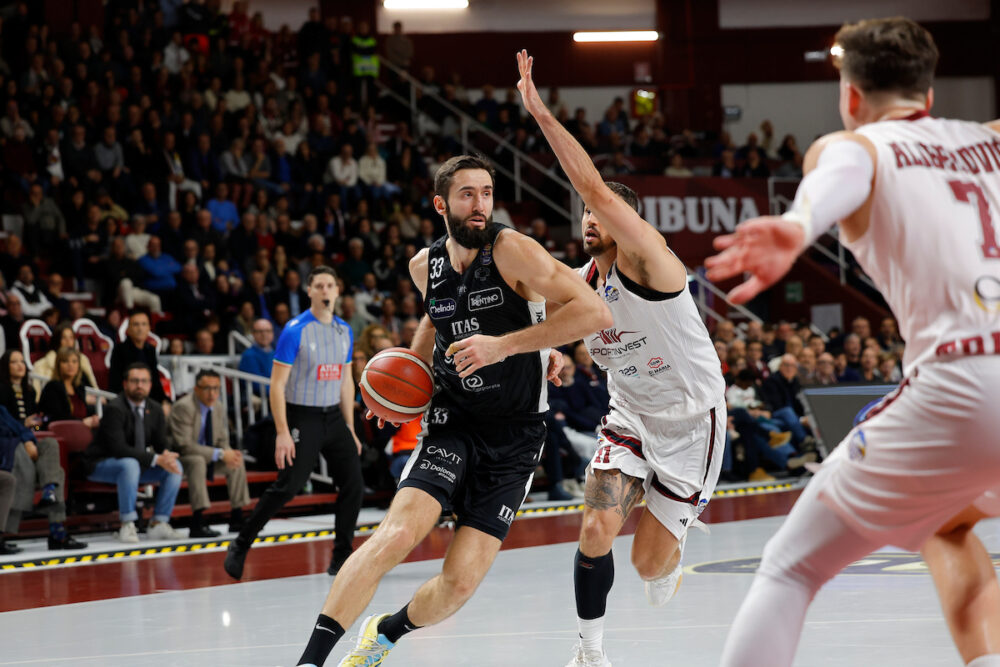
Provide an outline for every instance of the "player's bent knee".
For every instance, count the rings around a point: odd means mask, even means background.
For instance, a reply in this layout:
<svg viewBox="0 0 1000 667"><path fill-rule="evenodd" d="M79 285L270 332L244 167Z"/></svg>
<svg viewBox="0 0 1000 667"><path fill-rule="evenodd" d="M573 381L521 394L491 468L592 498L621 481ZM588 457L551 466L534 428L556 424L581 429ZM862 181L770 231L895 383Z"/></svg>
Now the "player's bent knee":
<svg viewBox="0 0 1000 667"><path fill-rule="evenodd" d="M605 513L593 512L585 515L581 531L580 548L582 553L588 557L599 557L609 552L618 531L619 523L617 517L607 517Z"/></svg>
<svg viewBox="0 0 1000 667"><path fill-rule="evenodd" d="M372 539L376 549L376 557L392 561L398 561L405 557L414 547L419 539L413 529L405 525L393 525L380 528Z"/></svg>
<svg viewBox="0 0 1000 667"><path fill-rule="evenodd" d="M670 554L656 553L645 550L638 550L633 547L631 555L631 562L642 580L651 580L656 579L664 575L663 570L666 568L667 562L674 552L670 552Z"/></svg>
<svg viewBox="0 0 1000 667"><path fill-rule="evenodd" d="M471 598L482 579L467 573L460 573L452 575L445 575L445 582L451 592L451 599L464 602Z"/></svg>

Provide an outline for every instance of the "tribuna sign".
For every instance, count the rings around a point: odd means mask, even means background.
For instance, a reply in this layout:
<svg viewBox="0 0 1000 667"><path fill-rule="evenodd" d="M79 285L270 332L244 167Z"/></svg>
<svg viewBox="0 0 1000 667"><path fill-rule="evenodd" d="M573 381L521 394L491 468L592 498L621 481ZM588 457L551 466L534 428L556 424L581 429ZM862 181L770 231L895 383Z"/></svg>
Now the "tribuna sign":
<svg viewBox="0 0 1000 667"><path fill-rule="evenodd" d="M674 233L686 230L695 233L728 233L733 231L738 223L759 216L760 212L753 197L689 196L684 197L664 196L648 196L642 198L644 218L663 233Z"/></svg>

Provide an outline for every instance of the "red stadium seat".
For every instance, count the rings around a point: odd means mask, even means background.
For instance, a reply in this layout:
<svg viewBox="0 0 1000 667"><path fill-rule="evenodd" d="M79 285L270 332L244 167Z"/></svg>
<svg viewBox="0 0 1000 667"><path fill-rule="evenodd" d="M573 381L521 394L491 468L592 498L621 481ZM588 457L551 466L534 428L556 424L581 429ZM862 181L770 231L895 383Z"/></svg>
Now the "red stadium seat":
<svg viewBox="0 0 1000 667"><path fill-rule="evenodd" d="M52 332L46 323L39 319L29 319L24 322L20 330L20 337L22 349L29 370L33 368L33 364L47 353Z"/></svg>
<svg viewBox="0 0 1000 667"><path fill-rule="evenodd" d="M100 331L96 324L88 318L80 318L73 323L73 328L80 351L86 356L91 363L99 387L104 388L108 386L109 367L114 341L109 337Z"/></svg>

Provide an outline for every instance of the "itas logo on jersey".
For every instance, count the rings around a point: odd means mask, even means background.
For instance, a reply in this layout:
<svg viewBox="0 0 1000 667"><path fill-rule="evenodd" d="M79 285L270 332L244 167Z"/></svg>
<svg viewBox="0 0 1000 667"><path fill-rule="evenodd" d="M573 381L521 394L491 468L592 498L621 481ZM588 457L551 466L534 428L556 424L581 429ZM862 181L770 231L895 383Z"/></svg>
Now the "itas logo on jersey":
<svg viewBox="0 0 1000 667"><path fill-rule="evenodd" d="M454 322L451 325L452 334L457 337L464 337L478 332L480 328L477 317L473 317L468 319Z"/></svg>
<svg viewBox="0 0 1000 667"><path fill-rule="evenodd" d="M447 319L454 315L457 309L457 305L454 299L448 298L444 299L431 299L428 306L428 314L433 319Z"/></svg>
<svg viewBox="0 0 1000 667"><path fill-rule="evenodd" d="M317 368L317 381L338 381L341 379L342 369L342 365L338 364L319 364Z"/></svg>
<svg viewBox="0 0 1000 667"><path fill-rule="evenodd" d="M614 328L604 330L595 335L592 340L599 340L607 347L595 346L590 347L591 357L596 360L600 357L611 359L617 359L644 346L647 339L646 335L631 341L623 341L624 336L641 333L637 331L626 331L618 332Z"/></svg>
<svg viewBox="0 0 1000 667"><path fill-rule="evenodd" d="M603 298L609 303L616 302L620 298L620 294L616 287L608 285L606 285L604 289L604 293Z"/></svg>
<svg viewBox="0 0 1000 667"><path fill-rule="evenodd" d="M468 307L470 311L481 310L503 305L504 301L502 290L498 287L494 287L488 289L471 292L468 296Z"/></svg>
<svg viewBox="0 0 1000 667"><path fill-rule="evenodd" d="M513 509L503 504L500 509L498 514L498 518L502 521L508 526L510 526L515 517L516 513Z"/></svg>

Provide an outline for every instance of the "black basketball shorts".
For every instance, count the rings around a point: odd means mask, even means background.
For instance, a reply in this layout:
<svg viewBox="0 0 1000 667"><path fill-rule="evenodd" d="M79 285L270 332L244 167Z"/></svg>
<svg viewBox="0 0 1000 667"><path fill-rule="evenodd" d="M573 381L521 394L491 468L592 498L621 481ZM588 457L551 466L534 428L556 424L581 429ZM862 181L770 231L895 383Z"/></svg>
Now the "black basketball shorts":
<svg viewBox="0 0 1000 667"><path fill-rule="evenodd" d="M503 422L427 425L403 472L399 488L412 487L423 490L438 500L444 511L454 511L458 519L458 526L468 526L503 540L530 487L534 472L539 462L546 435L544 423L532 421L527 423ZM434 407L428 413L428 419L434 419Z"/></svg>

